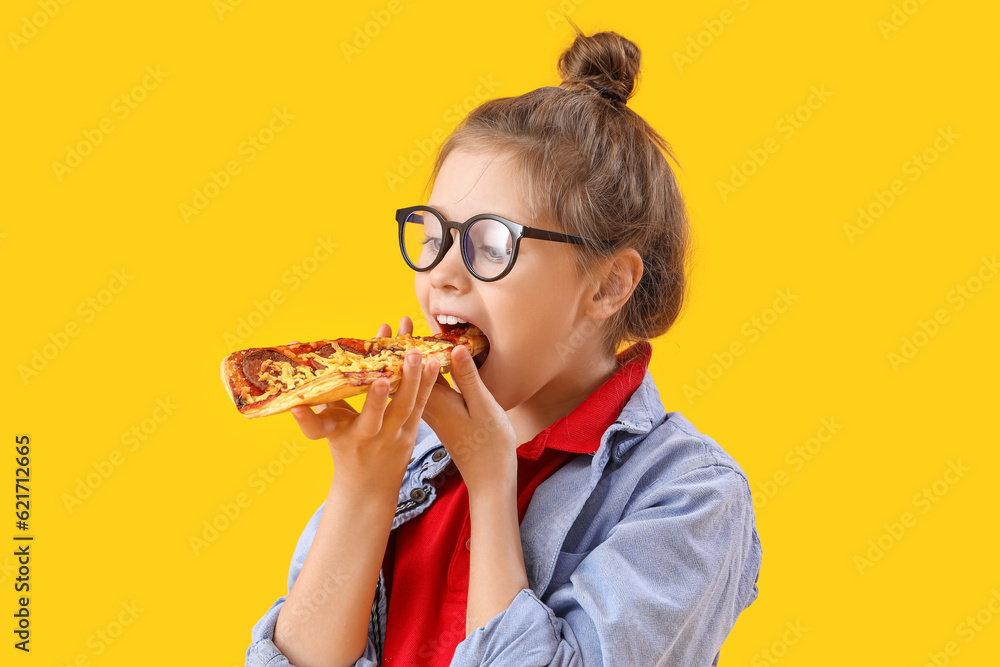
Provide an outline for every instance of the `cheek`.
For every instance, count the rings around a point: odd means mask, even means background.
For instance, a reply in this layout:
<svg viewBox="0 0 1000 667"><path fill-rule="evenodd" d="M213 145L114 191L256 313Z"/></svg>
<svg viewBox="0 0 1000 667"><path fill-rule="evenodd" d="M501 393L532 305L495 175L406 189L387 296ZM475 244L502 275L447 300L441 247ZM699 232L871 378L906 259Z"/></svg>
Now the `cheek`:
<svg viewBox="0 0 1000 667"><path fill-rule="evenodd" d="M538 297L513 304L496 313L493 320L496 345L502 359L502 373L510 373L516 378L528 382L530 377L544 375L554 358L558 358L558 342L565 339L565 311L556 300Z"/></svg>
<svg viewBox="0 0 1000 667"><path fill-rule="evenodd" d="M526 271L506 286L503 292L490 295L492 304L491 317L498 334L498 342L511 353L523 357L553 355L555 344L564 339L570 326L579 296L577 288L564 279L566 272L559 262L550 270Z"/></svg>

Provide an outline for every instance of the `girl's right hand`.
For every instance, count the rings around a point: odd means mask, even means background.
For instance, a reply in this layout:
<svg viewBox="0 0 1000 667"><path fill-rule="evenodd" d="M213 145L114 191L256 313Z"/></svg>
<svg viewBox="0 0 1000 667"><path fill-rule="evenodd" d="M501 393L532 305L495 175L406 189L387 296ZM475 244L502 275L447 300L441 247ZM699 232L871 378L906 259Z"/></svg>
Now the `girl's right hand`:
<svg viewBox="0 0 1000 667"><path fill-rule="evenodd" d="M334 475L340 477L339 481L368 489L373 485L400 485L411 456L421 415L438 376L439 362L433 358L426 361L421 372L422 355L416 349L407 350L402 377L392 400L388 402L389 381L380 378L371 385L360 413L343 400L326 404L320 411L314 412L310 406L295 406L291 411L304 435L311 440L327 437L334 463ZM412 322L405 315L400 322L399 334L412 333ZM381 324L377 337L392 337L391 328L386 324Z"/></svg>

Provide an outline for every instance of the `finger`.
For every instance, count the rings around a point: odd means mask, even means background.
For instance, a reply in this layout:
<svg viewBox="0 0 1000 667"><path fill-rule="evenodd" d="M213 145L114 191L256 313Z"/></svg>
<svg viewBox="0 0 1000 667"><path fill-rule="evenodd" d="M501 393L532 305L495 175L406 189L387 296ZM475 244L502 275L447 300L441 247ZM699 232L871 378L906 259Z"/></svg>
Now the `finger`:
<svg viewBox="0 0 1000 667"><path fill-rule="evenodd" d="M471 355L466 347L457 344L451 351L451 370L450 374L458 390L463 396L470 407L474 405L481 408L485 403L487 390L483 384Z"/></svg>
<svg viewBox="0 0 1000 667"><path fill-rule="evenodd" d="M442 382L440 374L431 387L431 391L425 402L423 410L423 418L430 424L436 415L443 415L468 416L469 409L460 392L448 385L447 381Z"/></svg>
<svg viewBox="0 0 1000 667"><path fill-rule="evenodd" d="M388 399L388 390L389 384L387 380L380 378L373 383L368 393L360 414L354 422L354 427L359 436L368 439L375 437L382 428L383 417Z"/></svg>
<svg viewBox="0 0 1000 667"><path fill-rule="evenodd" d="M439 385L446 390L453 391L460 396L460 392L454 391L454 389L445 376L445 375L440 372L440 363L439 365L439 370L432 386ZM431 407L429 403L425 405L425 412ZM434 394L432 391L430 398L432 401Z"/></svg>
<svg viewBox="0 0 1000 667"><path fill-rule="evenodd" d="M310 406L302 405L293 407L290 411L305 436L312 441L326 436L331 425L324 416L314 413Z"/></svg>
<svg viewBox="0 0 1000 667"><path fill-rule="evenodd" d="M424 409L436 383L436 378L440 377L439 373L440 363L436 358L432 357L426 361L422 372L419 389L414 405L404 424L404 428L411 429L415 429L423 414Z"/></svg>
<svg viewBox="0 0 1000 667"><path fill-rule="evenodd" d="M399 329L398 331L400 335L412 335L413 331L413 322L409 316L403 316L400 321Z"/></svg>
<svg viewBox="0 0 1000 667"><path fill-rule="evenodd" d="M349 413L355 415L359 414L357 410L349 403L345 400L339 400L337 401L319 405L313 407L314 412L319 413L336 410L343 410L347 412L341 414L342 417Z"/></svg>
<svg viewBox="0 0 1000 667"><path fill-rule="evenodd" d="M384 323L380 325L376 337L380 338L391 337L391 329L388 324Z"/></svg>
<svg viewBox="0 0 1000 667"><path fill-rule="evenodd" d="M288 343L285 345L288 346L301 343L299 342L301 341L292 341Z"/></svg>
<svg viewBox="0 0 1000 667"><path fill-rule="evenodd" d="M421 365L423 358L419 351L411 347L404 355L404 362L402 376L399 386L393 399L393 413L399 413L407 416L413 408L421 379ZM400 419L398 423L404 420Z"/></svg>

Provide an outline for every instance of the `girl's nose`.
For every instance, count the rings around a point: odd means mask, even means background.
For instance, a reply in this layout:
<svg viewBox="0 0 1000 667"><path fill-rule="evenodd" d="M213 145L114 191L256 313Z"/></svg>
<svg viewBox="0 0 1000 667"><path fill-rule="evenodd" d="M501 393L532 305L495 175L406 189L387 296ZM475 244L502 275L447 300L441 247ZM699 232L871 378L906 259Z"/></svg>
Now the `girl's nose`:
<svg viewBox="0 0 1000 667"><path fill-rule="evenodd" d="M467 290L473 278L465 267L461 253L461 241L456 230L452 228L449 232L453 242L439 263L427 273L432 287L439 290L456 289L463 292Z"/></svg>

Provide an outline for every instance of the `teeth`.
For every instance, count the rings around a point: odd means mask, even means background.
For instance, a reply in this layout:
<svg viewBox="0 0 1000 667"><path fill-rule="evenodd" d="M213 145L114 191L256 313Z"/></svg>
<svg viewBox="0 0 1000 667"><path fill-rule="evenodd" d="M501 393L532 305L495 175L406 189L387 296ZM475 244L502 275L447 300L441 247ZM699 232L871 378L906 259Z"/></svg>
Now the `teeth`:
<svg viewBox="0 0 1000 667"><path fill-rule="evenodd" d="M446 315L440 314L435 317L439 323L444 324L454 325L460 323L467 323L466 321L451 315Z"/></svg>

